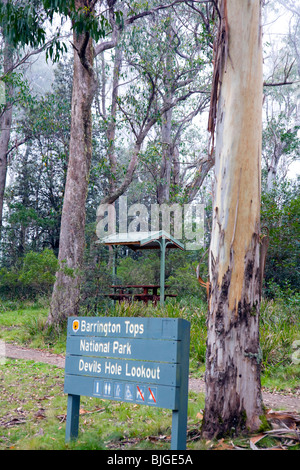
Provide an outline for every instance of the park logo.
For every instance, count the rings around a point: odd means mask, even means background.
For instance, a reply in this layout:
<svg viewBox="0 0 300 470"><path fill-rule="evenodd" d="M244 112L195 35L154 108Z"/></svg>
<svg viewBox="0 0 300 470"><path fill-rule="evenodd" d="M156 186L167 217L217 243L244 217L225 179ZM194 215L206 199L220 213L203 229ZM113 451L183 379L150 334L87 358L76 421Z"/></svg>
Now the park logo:
<svg viewBox="0 0 300 470"><path fill-rule="evenodd" d="M77 332L79 329L80 325L79 320L74 320L72 324L72 328L74 332Z"/></svg>

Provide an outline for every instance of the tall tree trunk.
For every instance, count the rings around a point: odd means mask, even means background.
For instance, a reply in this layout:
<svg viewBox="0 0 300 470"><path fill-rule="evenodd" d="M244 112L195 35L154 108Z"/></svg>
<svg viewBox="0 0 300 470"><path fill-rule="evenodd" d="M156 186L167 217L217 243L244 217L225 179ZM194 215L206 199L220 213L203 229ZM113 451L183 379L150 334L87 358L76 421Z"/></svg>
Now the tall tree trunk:
<svg viewBox="0 0 300 470"><path fill-rule="evenodd" d="M1 238L1 234L3 213L4 195L6 183L7 169L7 155L10 138L11 131L12 117L12 103L7 102L3 113L0 119L0 240ZM4 68L4 74L6 74L11 68L13 64L13 54L11 46L9 44L7 39L5 39L4 48L4 60L3 64ZM7 95L9 99L12 95L12 89L11 85L8 85L8 91Z"/></svg>
<svg viewBox="0 0 300 470"><path fill-rule="evenodd" d="M173 152L171 135L172 129L172 120L173 110L171 106L173 99L172 83L174 80L172 76L173 62L174 58L172 55L172 44L174 37L174 32L172 28L172 24L168 24L166 32L170 42L170 48L166 55L165 62L163 82L164 82L164 106L170 107L162 117L161 129L162 147L162 158L159 177L160 177L159 183L157 189L157 200L159 204L167 203L170 198L171 172L173 160Z"/></svg>
<svg viewBox="0 0 300 470"><path fill-rule="evenodd" d="M96 82L93 70L93 64L94 52L91 39L87 33L78 36L74 31L73 37L74 53L74 61L71 128L69 150L69 160L63 207L62 212L59 251L60 270L56 273L56 280L53 291L50 311L48 320L48 324L60 324L69 316L78 314L80 295L80 277L85 245L85 207L88 185L92 151L92 125L91 106L96 88ZM84 0L77 0L77 7L84 7Z"/></svg>
<svg viewBox="0 0 300 470"><path fill-rule="evenodd" d="M275 147L273 155L271 157L271 161L268 166L267 173L267 192L271 192L274 186L274 182L276 181L277 172L278 170L278 166L282 152L283 144L281 143L275 143Z"/></svg>
<svg viewBox="0 0 300 470"><path fill-rule="evenodd" d="M219 10L222 19L219 34L219 42L215 65L218 69L218 99L216 119L215 198L213 210L213 222L210 252L210 291L206 364L206 399L202 433L205 438L219 437L226 434L257 430L261 423L262 403L260 380L260 366L261 356L259 342L260 280L259 254L260 238L261 150L262 92L262 51L260 18L261 12L260 0L219 0Z"/></svg>
<svg viewBox="0 0 300 470"><path fill-rule="evenodd" d="M123 179L120 183L114 190L114 191L110 193L101 200L100 205L108 204L112 204L121 196L122 196L131 183L133 178L134 173L136 169L138 161L140 149L141 149L142 143L147 133L143 133L142 135L137 137L136 141L133 148L131 158L129 163L125 174Z"/></svg>
<svg viewBox="0 0 300 470"><path fill-rule="evenodd" d="M111 105L111 110L109 118L109 122L107 127L106 134L108 142L107 152L110 163L110 171L109 192L112 193L116 190L117 182L117 161L115 141L116 134L117 114L117 103L119 95L119 84L120 74L122 62L122 51L121 47L116 47L115 50L114 64L113 75L112 90Z"/></svg>
<svg viewBox="0 0 300 470"><path fill-rule="evenodd" d="M93 66L94 58L106 50L114 48L117 44L118 30L115 19L114 7L116 0L107 0L109 19L112 29L111 39L101 42L94 47L89 32L78 34L73 24L73 38L74 60L71 124L68 167L61 221L59 249L59 257L60 269L56 274L56 279L53 290L51 304L47 324L57 326L64 322L69 315L78 315L80 300L81 275L85 246L85 234L86 202L92 154L92 117L91 108L97 87L97 81ZM95 14L95 0L75 0L75 9L87 15L87 19Z"/></svg>
<svg viewBox="0 0 300 470"><path fill-rule="evenodd" d="M160 180L157 189L157 200L159 204L161 204L169 202L170 196L171 172L173 160L173 151L171 139L172 115L173 111L172 108L167 111L163 117L161 126L162 146L162 158L160 172Z"/></svg>

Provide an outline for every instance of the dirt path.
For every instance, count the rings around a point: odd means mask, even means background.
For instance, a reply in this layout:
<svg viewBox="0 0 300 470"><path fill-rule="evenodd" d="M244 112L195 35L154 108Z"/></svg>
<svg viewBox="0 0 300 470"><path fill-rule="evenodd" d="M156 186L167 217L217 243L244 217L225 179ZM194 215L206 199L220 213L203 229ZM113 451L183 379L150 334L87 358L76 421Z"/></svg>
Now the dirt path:
<svg viewBox="0 0 300 470"><path fill-rule="evenodd" d="M51 364L56 366L60 368L64 368L65 364L65 359L63 355L58 355L54 354L41 350L34 349L21 347L6 343L5 346L5 356L12 359L16 359L33 360L36 362L41 362Z"/></svg>
<svg viewBox="0 0 300 470"><path fill-rule="evenodd" d="M283 393L275 392L273 393L262 390L264 391L262 392L264 405L268 408L275 410L282 410L299 413L300 411L300 395L298 390L296 395L295 393L287 394L287 392ZM204 392L205 390L204 381L197 379L190 378L189 385L190 390L197 392Z"/></svg>
<svg viewBox="0 0 300 470"><path fill-rule="evenodd" d="M35 360L33 361L46 363L54 365L60 368L64 368L65 364L65 359L63 355L58 355L47 352L41 350L31 349L13 345L6 343L5 348L5 356L9 358L16 359ZM300 388L296 394L283 394L278 392L272 393L263 390L263 399L265 407L277 410L278 409L300 413ZM202 392L203 394L205 389L203 380L199 379L190 378L189 385L190 390L198 393Z"/></svg>

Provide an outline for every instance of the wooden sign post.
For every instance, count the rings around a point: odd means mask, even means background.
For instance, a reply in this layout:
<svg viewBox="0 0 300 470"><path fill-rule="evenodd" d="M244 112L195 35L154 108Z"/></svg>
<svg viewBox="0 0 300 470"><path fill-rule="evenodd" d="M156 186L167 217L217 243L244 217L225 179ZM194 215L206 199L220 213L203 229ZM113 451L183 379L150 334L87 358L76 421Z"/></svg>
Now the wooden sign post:
<svg viewBox="0 0 300 470"><path fill-rule="evenodd" d="M172 410L172 427L171 450L186 450L186 445L190 333L190 324L187 320L170 318L88 317L70 317L68 321L68 328L65 369L65 381L64 390L68 395L66 434L66 442L78 438L80 395L145 405Z"/></svg>

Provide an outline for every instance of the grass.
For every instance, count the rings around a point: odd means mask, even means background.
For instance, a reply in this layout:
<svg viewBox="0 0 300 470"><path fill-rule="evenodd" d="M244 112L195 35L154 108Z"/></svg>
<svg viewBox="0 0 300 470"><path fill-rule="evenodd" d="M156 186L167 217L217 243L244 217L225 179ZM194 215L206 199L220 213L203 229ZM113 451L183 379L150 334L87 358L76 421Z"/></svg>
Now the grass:
<svg viewBox="0 0 300 470"><path fill-rule="evenodd" d="M1 366L0 373L1 395L0 420L0 450L7 449L24 450L87 449L91 450L102 449L118 449L122 448L139 449L170 449L171 421L171 411L138 405L133 405L85 397L81 397L81 408L79 437L77 441L65 444L65 434L66 396L63 391L64 371L49 365L20 360L11 360L7 359L5 364ZM203 396L191 392L189 397L188 426L191 431L199 429L200 421L200 411L204 406ZM191 443L190 448L196 448L198 443Z"/></svg>
<svg viewBox="0 0 300 470"><path fill-rule="evenodd" d="M299 366L291 361L293 342L300 339L299 295L289 299L270 301L263 301L261 307L261 323L260 330L262 354L262 386L272 388L292 390L298 387L300 377ZM65 353L66 332L62 331L59 335L50 330L45 330L48 308L47 303L43 298L34 303L14 302L0 303L0 340L25 345L29 347L47 349L55 353ZM154 307L150 305L146 307L138 303L128 304L118 304L98 314L109 316L160 316L185 318L191 322L190 370L195 377L199 378L203 376L205 371L206 331L206 322L207 308L206 304L194 298L178 300L169 299L163 311L160 306Z"/></svg>
<svg viewBox="0 0 300 470"><path fill-rule="evenodd" d="M23 345L33 348L49 349L54 353L64 353L66 342L66 332L63 332L59 335L55 334L50 330L45 330L48 311L47 303L44 301L40 302L15 303L9 302L0 304L0 340L8 342Z"/></svg>
<svg viewBox="0 0 300 470"><path fill-rule="evenodd" d="M0 449L170 449L171 411L85 397L81 398L80 433L78 441L65 445L65 429L66 397L63 391L64 371L50 365L18 360L7 360L0 368L1 403L0 410ZM261 310L261 343L263 358L262 386L272 389L292 391L299 388L300 366L291 362L292 343L300 337L298 300L294 298L284 302L280 301L263 302ZM63 332L58 336L45 329L48 309L45 300L33 303L0 303L0 340L48 350L57 353L65 353L66 332ZM184 300L179 302L171 301L167 303L164 312L158 307L141 308L141 304L117 305L105 312L107 316L156 316L181 317L191 321L191 336L190 371L194 377L202 377L205 369L206 305L194 299ZM188 449L205 449L214 446L227 449L228 443L206 443L199 439L199 433L204 405L204 395L189 392L188 427ZM249 448L249 442L242 439L235 444Z"/></svg>

